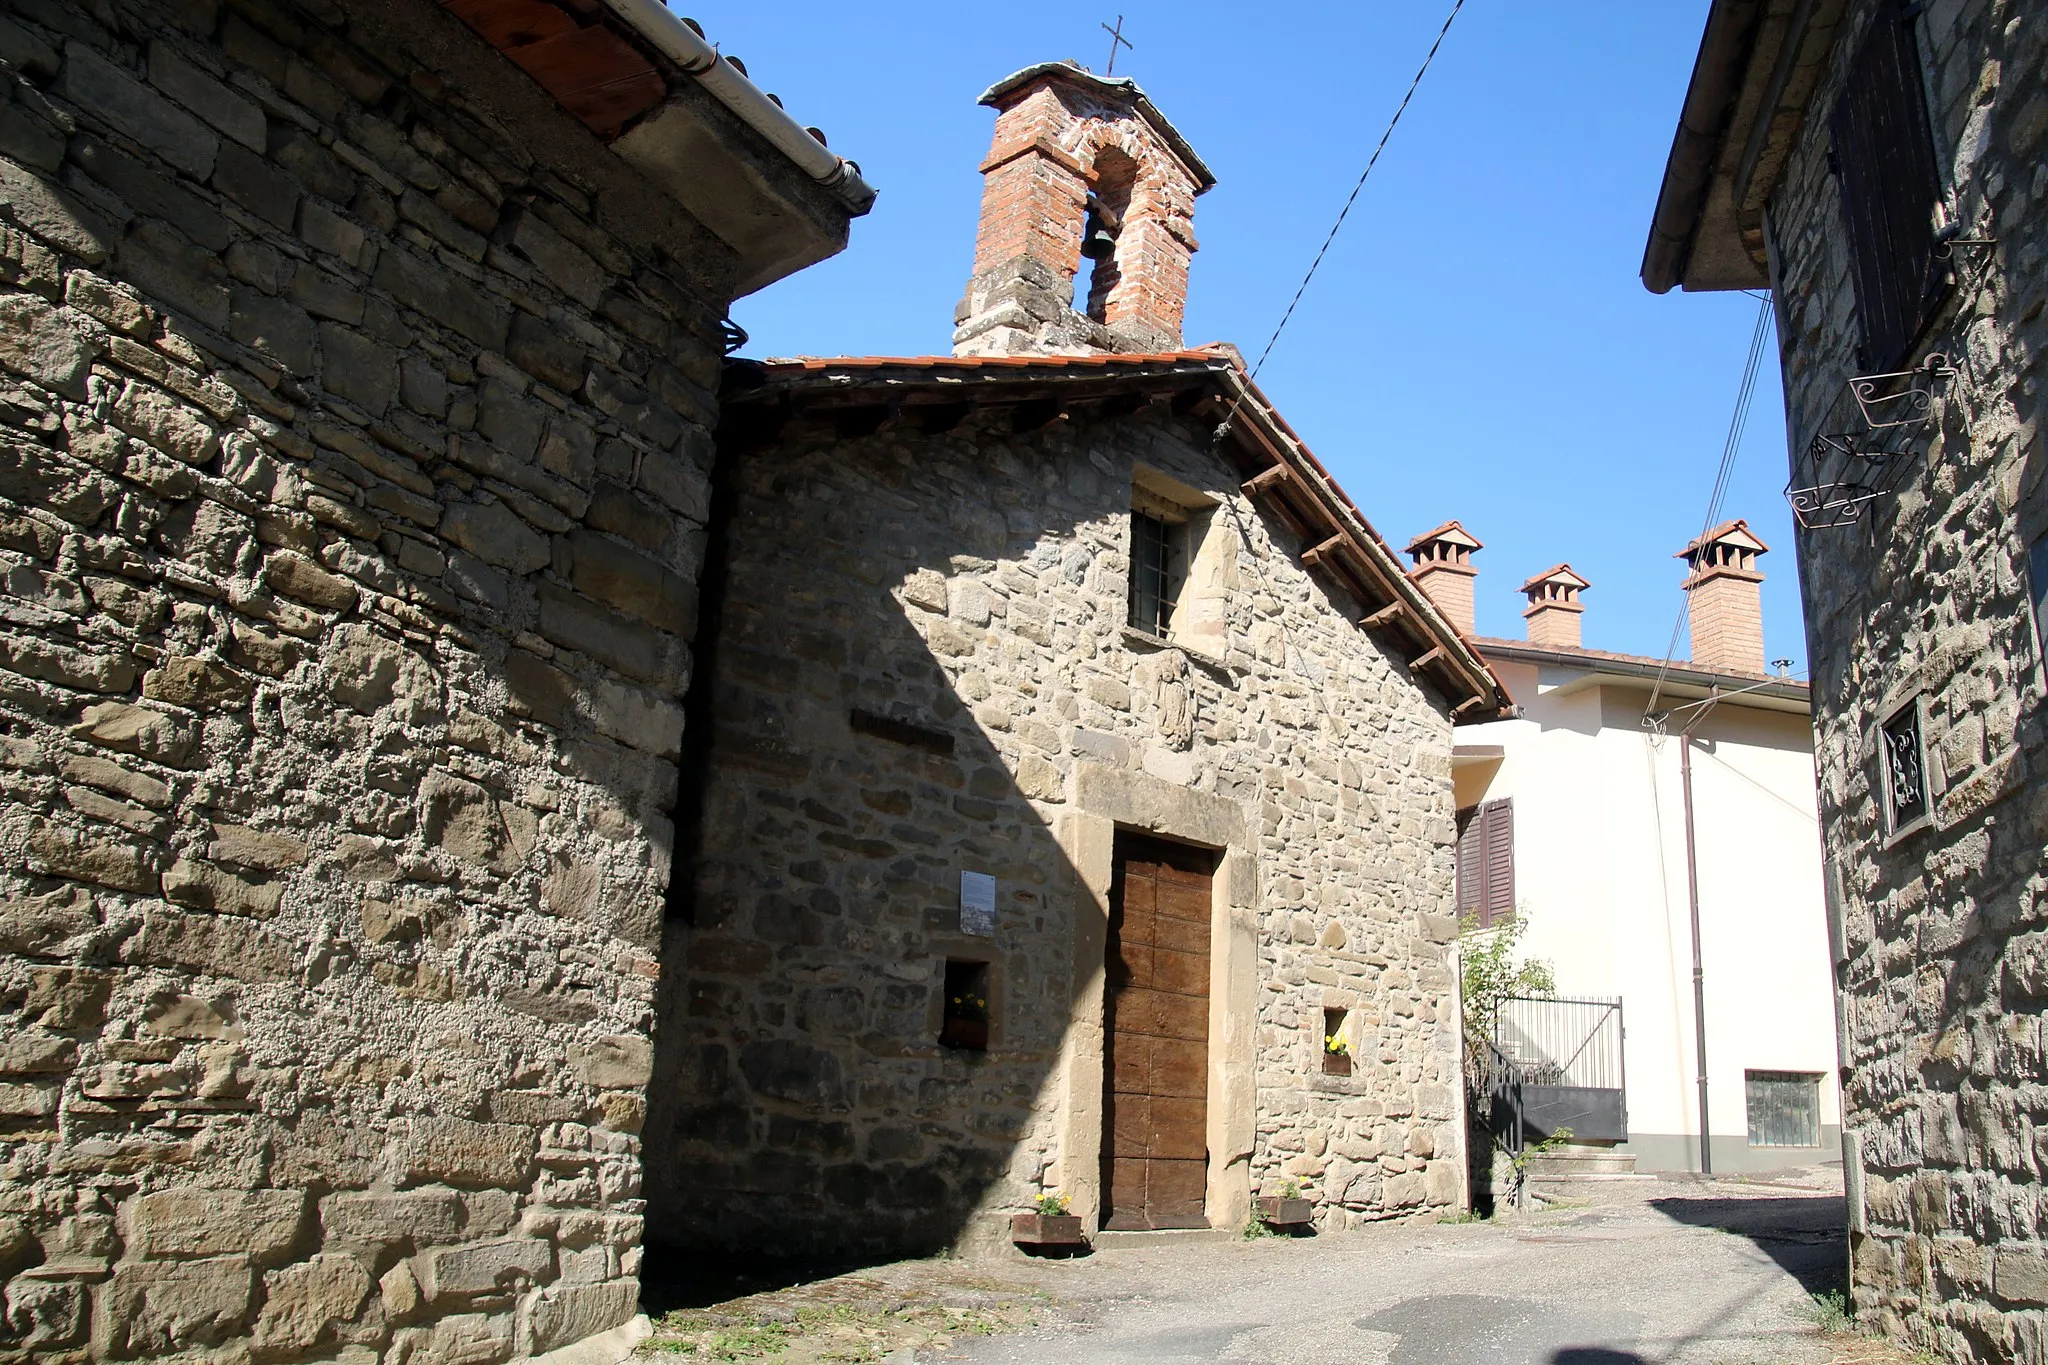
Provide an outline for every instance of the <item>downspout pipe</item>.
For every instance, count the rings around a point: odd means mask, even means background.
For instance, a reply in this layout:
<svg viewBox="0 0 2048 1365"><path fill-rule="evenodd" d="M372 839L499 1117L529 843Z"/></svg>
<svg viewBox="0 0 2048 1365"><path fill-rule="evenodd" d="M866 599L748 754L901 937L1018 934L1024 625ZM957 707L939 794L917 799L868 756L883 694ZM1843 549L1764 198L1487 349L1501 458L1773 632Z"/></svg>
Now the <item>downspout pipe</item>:
<svg viewBox="0 0 2048 1365"><path fill-rule="evenodd" d="M657 0L606 0L607 6L652 45L815 180L833 192L855 215L867 213L877 192L863 180L858 165L835 154L750 81L695 30Z"/></svg>
<svg viewBox="0 0 2048 1365"><path fill-rule="evenodd" d="M1708 1051L1705 1018L1701 921L1695 827L1692 755L1693 729L1697 719L1681 732L1681 773L1691 930L1693 1003L1695 1018L1697 1083L1701 1174L1713 1174L1707 1064Z"/></svg>

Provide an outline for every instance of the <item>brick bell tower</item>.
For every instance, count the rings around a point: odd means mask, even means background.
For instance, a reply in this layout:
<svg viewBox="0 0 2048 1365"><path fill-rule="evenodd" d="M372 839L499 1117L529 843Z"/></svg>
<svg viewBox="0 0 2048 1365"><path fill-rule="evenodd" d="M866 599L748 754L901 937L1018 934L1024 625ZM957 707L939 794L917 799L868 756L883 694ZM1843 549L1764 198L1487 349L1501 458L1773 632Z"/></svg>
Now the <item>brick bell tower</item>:
<svg viewBox="0 0 2048 1365"><path fill-rule="evenodd" d="M953 348L956 355L1085 354L1179 349L1192 253L1198 248L1191 227L1194 198L1215 185L1214 175L1132 80L1097 76L1070 61L1029 67L992 86L979 101L999 111L991 151L981 168L985 178L973 276L956 311Z"/></svg>

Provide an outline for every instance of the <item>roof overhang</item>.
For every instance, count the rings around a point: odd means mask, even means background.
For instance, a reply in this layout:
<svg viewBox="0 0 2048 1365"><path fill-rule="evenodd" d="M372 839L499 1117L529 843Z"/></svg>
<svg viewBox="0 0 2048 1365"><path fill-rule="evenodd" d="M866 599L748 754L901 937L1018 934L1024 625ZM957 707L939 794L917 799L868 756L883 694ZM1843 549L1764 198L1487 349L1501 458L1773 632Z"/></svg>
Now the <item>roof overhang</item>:
<svg viewBox="0 0 2048 1365"><path fill-rule="evenodd" d="M749 80L741 66L704 42L701 32L654 0L522 0L516 4L442 0L444 7L519 68L598 139L733 249L739 259L734 294L748 294L844 249L851 219L868 212L876 195L855 165L825 148L822 133L803 127Z"/></svg>
<svg viewBox="0 0 2048 1365"><path fill-rule="evenodd" d="M849 437L903 425L934 434L949 429L977 409L1005 409L1011 431L1026 432L1066 420L1127 417L1157 403L1173 414L1223 426L1221 447L1236 465L1244 493L1301 540L1303 564L1333 582L1360 605L1360 628L1375 633L1408 667L1443 696L1454 723L1497 720L1513 707L1504 686L1482 655L1402 569L1394 553L1230 355L1216 349L1146 355L1112 354L1076 357L944 357L823 359L733 366L725 400L721 437L753 445L772 439L797 416L831 419Z"/></svg>
<svg viewBox="0 0 2048 1365"><path fill-rule="evenodd" d="M1847 0L1713 0L1660 189L1641 271L1644 286L1658 294L1680 285L1689 292L1769 287L1762 211L1803 128L1807 107L1830 58Z"/></svg>
<svg viewBox="0 0 2048 1365"><path fill-rule="evenodd" d="M1573 675L1546 694L1563 698L1597 688L1616 687L1657 690L1659 697L1685 701L1717 698L1718 704L1810 716L1811 706L1809 685L1792 679L1700 669L1685 663L1664 664L1659 660L1612 655L1594 651L1557 649L1506 641L1482 640L1478 648L1490 659L1572 671Z"/></svg>

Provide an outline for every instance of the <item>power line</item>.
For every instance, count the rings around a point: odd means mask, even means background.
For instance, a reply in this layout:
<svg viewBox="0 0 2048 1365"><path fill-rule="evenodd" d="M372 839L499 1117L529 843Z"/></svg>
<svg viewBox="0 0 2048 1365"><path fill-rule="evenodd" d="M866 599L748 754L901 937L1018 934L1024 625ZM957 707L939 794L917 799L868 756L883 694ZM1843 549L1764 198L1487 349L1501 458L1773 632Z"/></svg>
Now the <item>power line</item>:
<svg viewBox="0 0 2048 1365"><path fill-rule="evenodd" d="M1451 11L1391 119L1294 295L1249 374L1249 378L1255 380L1293 314L1381 155L1465 1L1455 0Z"/></svg>
<svg viewBox="0 0 2048 1365"><path fill-rule="evenodd" d="M1760 301L1742 376L1715 479L1709 495L1705 514L1697 540L1704 537L1718 522L1732 478L1732 473L1745 428L1769 331L1770 299L1766 295ZM1689 621L1690 599L1689 594L1680 607L1665 655L1657 673L1646 715L1653 714L1667 674L1674 660L1680 637Z"/></svg>

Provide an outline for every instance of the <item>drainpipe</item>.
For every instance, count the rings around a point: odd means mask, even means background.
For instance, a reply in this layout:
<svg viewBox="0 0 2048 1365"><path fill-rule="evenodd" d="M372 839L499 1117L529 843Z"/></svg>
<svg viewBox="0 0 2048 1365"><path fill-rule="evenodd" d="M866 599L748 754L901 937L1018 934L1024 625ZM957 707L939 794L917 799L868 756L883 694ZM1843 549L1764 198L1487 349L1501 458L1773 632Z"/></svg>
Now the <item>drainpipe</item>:
<svg viewBox="0 0 2048 1365"><path fill-rule="evenodd" d="M1693 1000L1695 1016L1697 1084L1701 1174L1713 1174L1710 1130L1700 902L1699 898L1692 771L1692 738L1694 730L1712 706L1701 712L1680 734L1683 805L1691 931Z"/></svg>
<svg viewBox="0 0 2048 1365"><path fill-rule="evenodd" d="M609 7L659 50L815 180L829 188L858 215L867 212L877 193L863 180L858 165L836 155L750 81L696 31L657 0L605 0Z"/></svg>

